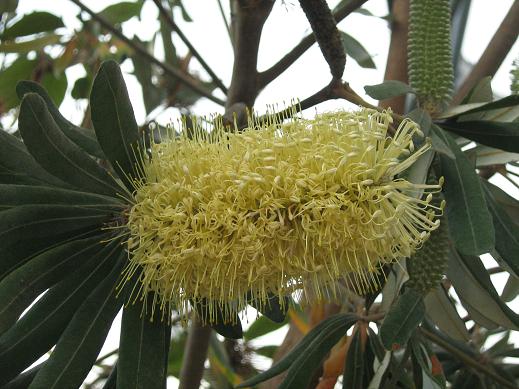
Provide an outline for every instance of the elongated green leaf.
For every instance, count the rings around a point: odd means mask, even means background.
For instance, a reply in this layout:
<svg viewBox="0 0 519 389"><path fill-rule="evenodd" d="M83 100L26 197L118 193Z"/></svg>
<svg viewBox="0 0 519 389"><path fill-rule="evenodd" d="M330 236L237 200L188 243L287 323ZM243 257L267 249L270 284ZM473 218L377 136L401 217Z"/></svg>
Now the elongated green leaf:
<svg viewBox="0 0 519 389"><path fill-rule="evenodd" d="M123 204L120 200L111 197L90 193L50 187L21 185L12 185L0 184L0 210L23 205L48 204L65 205L80 205L84 207L91 207L95 208L120 210Z"/></svg>
<svg viewBox="0 0 519 389"><path fill-rule="evenodd" d="M394 80L389 80L380 84L372 85L368 85L364 87L365 92L371 97L377 100L382 100L402 95L408 93L414 93L414 90L408 85L402 82Z"/></svg>
<svg viewBox="0 0 519 389"><path fill-rule="evenodd" d="M4 0L0 5L0 14L5 13L15 12L18 5L18 0Z"/></svg>
<svg viewBox="0 0 519 389"><path fill-rule="evenodd" d="M276 330L282 327L288 323L288 319L280 323L274 322L265 316L261 316L254 321L250 327L246 330L244 334L244 338L249 341L259 337Z"/></svg>
<svg viewBox="0 0 519 389"><path fill-rule="evenodd" d="M52 347L57 341L69 323L76 310L97 285L105 278L107 273L113 268L120 253L119 242L114 242L102 250L89 261L82 265L74 272L66 277L58 284L52 288L28 310L26 314L10 329L0 337L0 385L7 382L29 366Z"/></svg>
<svg viewBox="0 0 519 389"><path fill-rule="evenodd" d="M515 224L507 213L497 202L488 186L492 185L483 180L482 182L488 208L492 216L496 234L496 243L495 247L499 255L496 259L502 266L512 271L516 277L519 277L519 227Z"/></svg>
<svg viewBox="0 0 519 389"><path fill-rule="evenodd" d="M488 326L489 321L510 329L519 329L519 316L514 312L501 300L492 283L489 276L480 259L474 256L464 256L457 253L453 252L450 258L448 270L447 274L463 304L471 314L472 318L476 321L482 317L481 324Z"/></svg>
<svg viewBox="0 0 519 389"><path fill-rule="evenodd" d="M300 388L306 388L315 371L320 365L323 359L334 345L345 335L347 331L359 318L353 314L346 314L346 317L325 328L303 351L299 357L292 364L289 369L286 377L279 387L279 389Z"/></svg>
<svg viewBox="0 0 519 389"><path fill-rule="evenodd" d="M24 96L20 109L19 122L19 128L25 144L32 155L42 167L55 176L85 191L114 196L123 190L106 171L63 134L50 114L43 99L38 94L30 93Z"/></svg>
<svg viewBox="0 0 519 389"><path fill-rule="evenodd" d="M411 351L413 356L418 363L421 368L423 376L423 382L426 382L428 377L432 381L428 387L432 389L438 389L445 388L445 378L442 374L438 374L433 368L432 362L429 356L429 352L426 347L426 345L421 343L417 337L413 337L410 342ZM441 372L441 368L439 371Z"/></svg>
<svg viewBox="0 0 519 389"><path fill-rule="evenodd" d="M446 122L439 125L444 129L469 139L485 145L498 148L506 151L515 152L519 152L519 123L509 122L502 122L478 120L472 121Z"/></svg>
<svg viewBox="0 0 519 389"><path fill-rule="evenodd" d="M84 301L72 318L70 323L63 333L44 367L37 374L29 389L44 388L54 389L63 388L75 388L80 386L94 363L109 331L113 320L123 303L122 296L116 297L116 286L126 259L126 255L123 251L118 258L118 263L106 277Z"/></svg>
<svg viewBox="0 0 519 389"><path fill-rule="evenodd" d="M13 208L0 212L0 240L2 244L0 248L0 279L16 268L22 265L33 256L43 250L74 237L79 238L88 231L94 232L99 230L99 226L110 218L110 211L76 206L54 205L28 205Z"/></svg>
<svg viewBox="0 0 519 389"><path fill-rule="evenodd" d="M341 35L343 47L347 55L351 56L358 64L360 66L364 68L368 68L375 69L376 66L371 57L368 51L363 47L361 43L357 41L354 37L346 33L341 31L340 33Z"/></svg>
<svg viewBox="0 0 519 389"><path fill-rule="evenodd" d="M95 252L99 250L99 245L100 236L71 242L45 252L8 275L0 283L0 333L2 333L14 323L25 309L43 292L56 283L66 274L78 267L78 265L89 260Z"/></svg>
<svg viewBox="0 0 519 389"><path fill-rule="evenodd" d="M27 53L31 51L44 49L44 47L58 43L60 40L61 36L53 33L51 33L38 38L27 41L19 42L11 42L9 41L0 43L0 53Z"/></svg>
<svg viewBox="0 0 519 389"><path fill-rule="evenodd" d="M441 136L441 128L435 124L431 124L431 130L430 134L432 145L433 150L451 159L455 159L455 155L448 145L444 141Z"/></svg>
<svg viewBox="0 0 519 389"><path fill-rule="evenodd" d="M380 337L384 346L388 350L393 350L398 349L404 345L407 341L416 327L420 324L424 317L425 313L425 307L422 295L418 292L412 289L408 289L396 301L387 314L382 324L380 331Z"/></svg>
<svg viewBox="0 0 519 389"><path fill-rule="evenodd" d="M33 12L33 13L25 15L18 21L5 29L1 37L5 40L23 36L31 35L37 33L51 31L64 26L63 21L59 17L47 12Z"/></svg>
<svg viewBox="0 0 519 389"><path fill-rule="evenodd" d="M55 122L64 134L72 141L79 146L89 154L99 158L105 158L105 157L97 140L93 130L76 126L65 118L59 111L56 105L52 100L46 90L38 83L31 81L19 81L16 86L16 91L19 98L22 99L25 94L31 93L35 93L42 97L46 104L48 110Z"/></svg>
<svg viewBox="0 0 519 389"><path fill-rule="evenodd" d="M126 1L119 2L115 4L109 6L102 10L99 14L112 24L119 24L124 22L134 17L139 16L143 4L143 0L137 0L136 2Z"/></svg>
<svg viewBox="0 0 519 389"><path fill-rule="evenodd" d="M127 306L123 311L119 351L117 378L117 386L122 389L163 389L165 386L167 373L166 369L167 351L164 346L165 342L169 345L169 338L166 339L168 324L161 319L161 311L160 306L155 306L155 311L152 317L150 312L145 312L146 309L151 310L154 304L153 296L149 296L145 308L141 302Z"/></svg>
<svg viewBox="0 0 519 389"><path fill-rule="evenodd" d="M507 302L509 302L513 300L518 294L519 296L519 279L513 275L510 275L506 283L500 298Z"/></svg>
<svg viewBox="0 0 519 389"><path fill-rule="evenodd" d="M17 176L16 182L21 182L30 185L45 185L61 187L69 187L71 186L50 174L40 166L28 152L24 144L18 138L3 131L0 131L0 168L6 176ZM6 182L4 179L2 182Z"/></svg>
<svg viewBox="0 0 519 389"><path fill-rule="evenodd" d="M14 379L7 384L2 387L2 389L26 389L30 384L34 378L43 365L43 363L38 364L40 365L35 366L19 375Z"/></svg>
<svg viewBox="0 0 519 389"><path fill-rule="evenodd" d="M462 105L454 107L444 113L440 117L441 119L446 118L451 119L459 117L465 115L493 110L503 108L515 106L519 105L519 95L515 94L516 95L511 95L495 101L487 103L475 103Z"/></svg>
<svg viewBox="0 0 519 389"><path fill-rule="evenodd" d="M90 99L92 120L99 143L114 168L129 190L133 191L134 187L133 180L139 181L143 179L143 149L132 107L120 68L114 61L108 61L103 63L94 81Z"/></svg>
<svg viewBox="0 0 519 389"><path fill-rule="evenodd" d="M454 339L466 342L470 339L470 336L463 321L460 317L454 305L450 300L442 286L440 286L428 293L424 300L427 314L439 328Z"/></svg>
<svg viewBox="0 0 519 389"><path fill-rule="evenodd" d="M340 323L348 322L352 315L343 313L331 316L317 325L282 359L268 370L253 377L236 386L236 388L243 388L256 385L269 379L281 373L289 368L294 362L309 346L319 335L327 331L329 327L334 328Z"/></svg>
<svg viewBox="0 0 519 389"><path fill-rule="evenodd" d="M365 356L362 344L359 329L353 335L353 337L347 352L344 369L343 382L343 389L356 388L365 388L364 379L364 362Z"/></svg>
<svg viewBox="0 0 519 389"><path fill-rule="evenodd" d="M456 246L462 253L470 255L479 255L489 252L493 249L495 241L495 234L491 216L488 211L479 176L475 172L474 168L450 136L443 131L439 131L438 134L450 148L456 157L454 160L440 154L442 173L445 178L444 192L447 204L446 211L450 228L450 232Z"/></svg>

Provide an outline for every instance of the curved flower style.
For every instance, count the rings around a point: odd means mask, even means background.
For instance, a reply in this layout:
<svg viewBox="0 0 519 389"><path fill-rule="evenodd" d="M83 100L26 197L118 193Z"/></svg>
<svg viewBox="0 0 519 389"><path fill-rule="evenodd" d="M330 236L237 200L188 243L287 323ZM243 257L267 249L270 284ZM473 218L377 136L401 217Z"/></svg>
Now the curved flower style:
<svg viewBox="0 0 519 389"><path fill-rule="evenodd" d="M277 296L281 300L295 290L303 289L303 298L338 297L337 280L344 279L362 294L378 283L374 273L381 264L409 257L440 224L436 218L443 207L432 206L430 192L423 200L415 196L422 191L434 192L440 190L441 185L414 184L397 177L430 148L428 141L414 152L413 136L421 134L418 125L407 119L402 122L392 138L387 134L392 118L390 113L365 109L355 112L335 112L317 116L314 120L292 119L287 125L274 122L264 126L253 122L242 132L229 134L217 127L210 136L198 127L190 138L185 131L179 138L152 146L153 159L144 166L147 183L138 187L128 219L130 262L127 272L131 274L137 269L142 269L142 294L155 293L166 312L172 307L186 313L190 303L208 302L208 321L213 322L221 309L225 321L232 321L252 298L260 308L268 307L270 296Z"/></svg>

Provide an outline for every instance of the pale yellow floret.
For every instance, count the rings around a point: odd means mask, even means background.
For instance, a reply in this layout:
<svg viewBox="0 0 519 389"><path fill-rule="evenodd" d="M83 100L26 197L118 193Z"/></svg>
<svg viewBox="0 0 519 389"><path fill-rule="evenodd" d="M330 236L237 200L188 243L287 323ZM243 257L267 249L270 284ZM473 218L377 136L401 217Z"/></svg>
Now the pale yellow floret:
<svg viewBox="0 0 519 389"><path fill-rule="evenodd" d="M194 140L185 135L152 146L152 159L144 165L148 183L138 188L128 219L130 264L126 271L126 277L142 267L139 294L154 293L165 312L173 308L185 313L191 303L209 302L209 321L213 321L217 307L224 312L224 320L229 320L247 305L246 295L266 305L269 293L282 297L300 289L303 298L311 295L316 297L337 296L337 280L346 280L360 292L368 291L375 281L373 274L382 264L408 257L429 237L430 232L439 226L437 218L444 208L432 206L430 193L440 191L440 185L414 184L396 176L412 165L430 146L428 141L415 151L412 137L422 135L418 125L409 120L402 122L392 139L387 132L392 119L390 114L365 109L355 112L336 112L319 115L313 120L294 119L283 125L274 120L268 125L259 126L252 122L243 132L229 133L216 128L210 136L196 130ZM415 196L422 191L426 191L420 200Z"/></svg>

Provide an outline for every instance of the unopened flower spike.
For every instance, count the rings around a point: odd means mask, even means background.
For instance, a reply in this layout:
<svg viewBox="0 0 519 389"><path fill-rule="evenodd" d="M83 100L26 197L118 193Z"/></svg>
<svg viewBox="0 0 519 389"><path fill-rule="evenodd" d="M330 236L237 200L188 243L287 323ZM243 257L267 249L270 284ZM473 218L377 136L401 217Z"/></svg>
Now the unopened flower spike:
<svg viewBox="0 0 519 389"><path fill-rule="evenodd" d="M248 129L226 132L219 123L209 134L195 119L192 137L184 129L179 136L151 146L153 157L143 165L148 180L137 188L134 203L129 211L127 225L130 235L128 240L129 264L125 271L125 280L141 268L140 284L133 290L143 296L153 293L166 313L171 307L185 315L193 304L203 304L208 307L207 321L231 321L253 298L260 308L267 306L271 296L285 297L298 290L303 302L311 298L337 298L340 293L337 281L345 281L360 293L367 292L378 283L376 272L381 265L411 256L438 226L443 207L432 205L430 193L441 191L441 184L417 184L398 177L431 147L427 141L415 151L412 137L421 133L417 124L409 120L402 122L392 138L387 131L393 120L390 112L362 109L355 112L339 111L317 115L312 121L297 117L284 123L273 115L266 121L250 119Z"/></svg>

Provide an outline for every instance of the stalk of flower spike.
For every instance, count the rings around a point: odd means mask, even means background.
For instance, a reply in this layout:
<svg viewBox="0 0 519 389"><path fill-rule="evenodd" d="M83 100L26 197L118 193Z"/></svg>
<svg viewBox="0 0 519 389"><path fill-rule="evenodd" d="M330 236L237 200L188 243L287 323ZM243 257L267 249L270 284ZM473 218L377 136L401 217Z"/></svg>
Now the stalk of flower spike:
<svg viewBox="0 0 519 389"><path fill-rule="evenodd" d="M386 133L392 120L390 112L380 113L366 108L356 112L336 112L319 115L313 120L293 119L284 125L275 120L261 126L251 120L245 131L230 133L216 127L209 135L198 127L191 138L185 135L152 146L153 158L144 165L148 183L138 186L127 224L130 234L128 241L129 260L126 275L133 274L138 267L142 269L138 294L153 292L165 311L171 308L186 313L190 304L204 303L209 305L208 321L213 323L220 309L224 321L230 320L253 299L261 306L266 306L271 295L282 297L301 289L303 301L310 296L325 298L338 296L337 280L345 279L361 294L376 284L374 273L380 265L411 256L440 224L437 218L444 207L431 205L432 193L441 190L441 184L416 184L397 177L431 147L427 139L419 149L414 148L413 137L422 135L418 125L407 119L401 123L393 138ZM425 191L424 198L415 198L418 191Z"/></svg>

